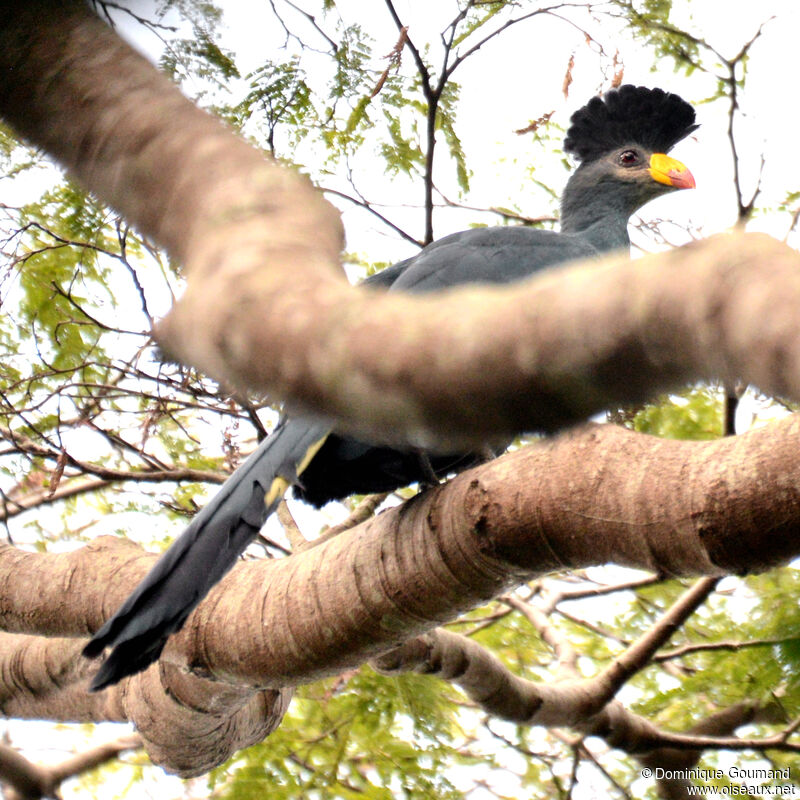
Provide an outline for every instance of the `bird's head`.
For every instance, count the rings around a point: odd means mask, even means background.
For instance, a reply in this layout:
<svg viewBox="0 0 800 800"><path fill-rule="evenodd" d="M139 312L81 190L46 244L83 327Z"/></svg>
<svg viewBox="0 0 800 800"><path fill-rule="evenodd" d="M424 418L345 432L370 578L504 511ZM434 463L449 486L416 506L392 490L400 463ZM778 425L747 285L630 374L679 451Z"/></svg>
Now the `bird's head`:
<svg viewBox="0 0 800 800"><path fill-rule="evenodd" d="M611 183L615 184L614 190L627 197L625 205L632 211L654 198L671 191L696 187L694 176L682 162L662 152L653 152L646 147L635 142L630 142L582 165L579 170L579 181L588 197L592 185L599 187Z"/></svg>
<svg viewBox="0 0 800 800"><path fill-rule="evenodd" d="M680 97L662 90L627 85L595 98L573 114L563 148L581 162L565 192L561 219L572 214L588 220L605 210L627 217L647 202L669 191L695 187L695 179L685 165L666 154L674 145L697 128L694 109ZM572 229L579 228L583 223L576 224L573 216Z"/></svg>

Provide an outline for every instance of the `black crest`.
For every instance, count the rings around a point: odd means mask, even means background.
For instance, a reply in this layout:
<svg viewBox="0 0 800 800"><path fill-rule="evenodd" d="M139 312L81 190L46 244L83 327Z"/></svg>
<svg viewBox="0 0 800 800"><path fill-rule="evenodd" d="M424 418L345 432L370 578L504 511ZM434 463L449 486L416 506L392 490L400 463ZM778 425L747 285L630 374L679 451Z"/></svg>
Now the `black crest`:
<svg viewBox="0 0 800 800"><path fill-rule="evenodd" d="M637 87L630 84L608 92L602 97L594 97L587 104L572 115L564 144L564 150L583 162L592 161L617 148L635 142L653 152L667 152L679 141L687 136L699 126L694 124L695 112L691 105L677 95L657 88Z"/></svg>

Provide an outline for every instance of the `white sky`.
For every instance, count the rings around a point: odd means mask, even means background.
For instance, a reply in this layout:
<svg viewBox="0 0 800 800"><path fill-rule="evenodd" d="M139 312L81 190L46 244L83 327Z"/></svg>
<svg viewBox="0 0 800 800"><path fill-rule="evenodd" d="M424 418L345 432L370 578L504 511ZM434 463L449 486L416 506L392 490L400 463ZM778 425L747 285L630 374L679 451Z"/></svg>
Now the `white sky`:
<svg viewBox="0 0 800 800"><path fill-rule="evenodd" d="M470 205L502 205L510 195L531 216L547 210L532 195L530 208L526 204L525 166L531 158L527 140L513 132L547 111L556 110L554 120L565 126L571 113L601 88L600 66L609 64L585 44L583 34L563 22L541 17L513 28L464 64L454 76L464 86L460 130L474 175ZM759 3L696 0L674 3L676 22L690 26L730 59L769 17L776 16L752 49L747 91L741 95L741 106L746 115L736 120L746 189L753 186L759 170L761 152L768 153L763 182L764 200L771 205L781 201L787 188L800 187L800 169L794 152L798 111L791 98L792 76L799 74L796 34L800 27L800 4L788 0L768 0ZM696 107L702 126L693 138L679 144L674 153L689 166L699 183L696 191L676 193L651 204L641 216L659 215L680 222L689 220L706 234L726 229L736 220L731 187L731 157L727 136L724 102ZM625 36L603 34L598 37L611 55L616 47L625 66L625 82L660 86L696 103L713 91L713 81L697 72L688 79L669 65L654 74L651 53ZM242 0L224 0L225 20L245 71L256 66L263 55L278 59L280 53L270 47L270 28L274 48L283 40L263 6ZM383 233L372 236L373 222L347 208L345 216L349 247L379 260L396 260L414 251L408 245L384 240ZM436 41L449 18L450 3L398 0L396 7L416 42ZM377 41L376 53L388 53L398 36L383 4L346 0L337 4L346 21L359 20ZM567 62L573 52L576 60L569 100L560 93ZM782 237L789 222L786 217L774 225L755 220L752 229L764 228ZM440 215L437 237L468 224L466 218L456 218L452 225ZM399 200L419 202L419 194L398 185ZM567 174L544 163L540 168L563 184ZM442 176L447 171L441 147L437 182L447 186ZM408 219L420 220L420 213L409 212ZM455 197L455 190L447 187L447 195ZM376 175L376 188L384 177Z"/></svg>

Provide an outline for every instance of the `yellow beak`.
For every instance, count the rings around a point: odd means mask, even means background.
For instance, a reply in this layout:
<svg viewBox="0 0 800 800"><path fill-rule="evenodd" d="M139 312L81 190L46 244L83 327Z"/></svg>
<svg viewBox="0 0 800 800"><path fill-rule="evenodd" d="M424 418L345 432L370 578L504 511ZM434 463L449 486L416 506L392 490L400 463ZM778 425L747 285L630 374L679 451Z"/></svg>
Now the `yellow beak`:
<svg viewBox="0 0 800 800"><path fill-rule="evenodd" d="M693 175L683 163L665 154L657 153L651 156L648 172L654 180L660 183L681 189L695 188L696 184Z"/></svg>

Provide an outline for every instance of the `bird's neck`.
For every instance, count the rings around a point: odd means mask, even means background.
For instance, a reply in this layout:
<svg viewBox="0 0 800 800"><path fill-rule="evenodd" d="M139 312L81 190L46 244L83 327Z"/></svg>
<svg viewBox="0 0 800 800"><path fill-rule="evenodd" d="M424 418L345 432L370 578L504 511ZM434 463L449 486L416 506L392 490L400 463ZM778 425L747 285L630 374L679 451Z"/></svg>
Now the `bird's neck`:
<svg viewBox="0 0 800 800"><path fill-rule="evenodd" d="M578 170L569 181L562 196L560 228L562 232L579 237L601 252L630 248L630 242L627 229L628 220L634 209L626 208L624 195L615 183L602 181L590 187L584 186Z"/></svg>
<svg viewBox="0 0 800 800"><path fill-rule="evenodd" d="M627 230L627 219L622 220L612 215L607 215L593 220L579 221L581 220L571 221L565 225L562 219L561 232L578 236L600 252L608 252L623 249L627 251L630 247L630 240Z"/></svg>

